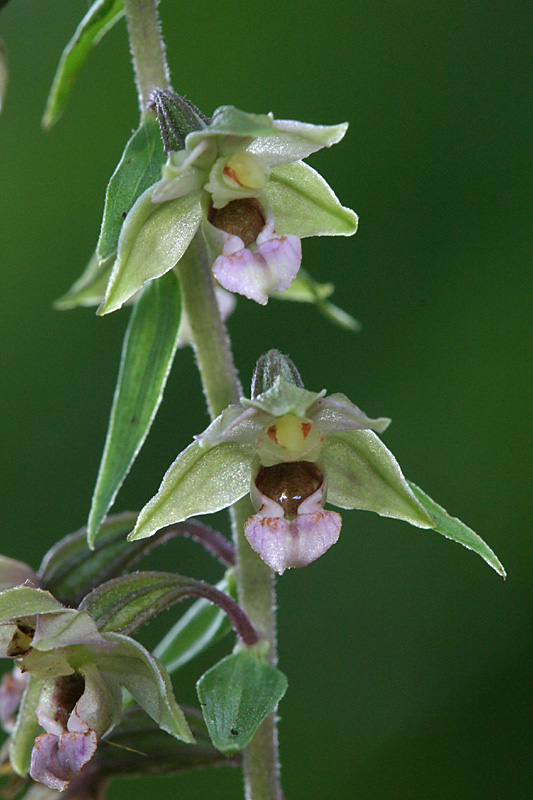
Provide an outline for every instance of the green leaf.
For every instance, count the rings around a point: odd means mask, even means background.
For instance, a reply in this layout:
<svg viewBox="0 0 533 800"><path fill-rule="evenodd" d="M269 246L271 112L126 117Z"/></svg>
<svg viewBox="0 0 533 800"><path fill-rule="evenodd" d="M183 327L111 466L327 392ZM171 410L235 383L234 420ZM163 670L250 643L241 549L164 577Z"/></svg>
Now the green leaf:
<svg viewBox="0 0 533 800"><path fill-rule="evenodd" d="M327 235L352 235L357 231L358 216L350 209L342 206L328 183L312 168L300 161L277 166L272 168L270 179L265 188L264 192L273 210L276 231L279 235L292 234L301 237Z"/></svg>
<svg viewBox="0 0 533 800"><path fill-rule="evenodd" d="M101 585L86 596L80 605L78 610L87 612L96 623L99 630L103 632L119 632L125 634L130 634L138 630L145 624L175 603L185 598L200 595L201 582L172 573L147 571L134 573L116 578Z"/></svg>
<svg viewBox="0 0 533 800"><path fill-rule="evenodd" d="M206 582L168 572L146 571L121 576L103 584L86 596L80 605L78 610L88 613L100 631L129 634L138 630L157 615L182 599L193 597L203 597L222 607L243 638L252 636L256 642L257 636L249 621L242 610L228 594L221 592Z"/></svg>
<svg viewBox="0 0 533 800"><path fill-rule="evenodd" d="M402 473L399 465L394 456L385 446L373 431L365 430L358 430L328 434L320 456L328 478L327 501L342 508L369 510L385 516L404 520L415 526L426 528L433 527L434 522L414 495Z"/></svg>
<svg viewBox="0 0 533 800"><path fill-rule="evenodd" d="M321 284L316 281L301 268L296 278L288 289L280 293L275 293L271 296L277 299L314 304L322 315L332 323L342 328L356 332L361 329L361 325L354 317L326 299L335 291L332 283Z"/></svg>
<svg viewBox="0 0 533 800"><path fill-rule="evenodd" d="M88 525L88 543L92 549L99 528L146 438L160 403L176 350L181 312L181 299L178 279L172 271L159 280L151 282L136 303L125 335L119 371L104 450L93 496Z"/></svg>
<svg viewBox="0 0 533 800"><path fill-rule="evenodd" d="M198 600L183 614L155 648L152 653L166 666L169 673L173 673L223 637L233 629L224 611L214 604L202 598ZM217 584L216 588L236 599L236 590L235 581L226 577Z"/></svg>
<svg viewBox="0 0 533 800"><path fill-rule="evenodd" d="M166 159L162 144L159 126L155 117L148 117L140 126L129 140L119 163L108 184L101 230L97 248L98 260L105 261L116 253L120 233L125 217L139 196L161 178L162 167Z"/></svg>
<svg viewBox="0 0 533 800"><path fill-rule="evenodd" d="M93 48L124 14L123 0L96 0L80 23L71 39L62 54L53 82L42 121L43 127L48 130L57 122L64 110L79 72Z"/></svg>
<svg viewBox="0 0 533 800"><path fill-rule="evenodd" d="M24 776L28 775L31 764L31 754L35 738L42 730L38 724L35 712L38 704L43 686L42 682L30 676L22 697L15 725L9 745L9 757L12 768L17 775Z"/></svg>
<svg viewBox="0 0 533 800"><path fill-rule="evenodd" d="M97 313L101 315L114 311L143 287L146 282L160 277L174 267L189 246L200 224L202 213L200 201L202 189L182 197L156 206L151 200L152 190L151 186L137 200L125 220L120 235L116 260L110 278L104 302Z"/></svg>
<svg viewBox="0 0 533 800"><path fill-rule="evenodd" d="M243 649L238 652L225 658L205 673L197 683L197 691L206 724L214 746L225 754L232 754L241 750L250 742L260 725L275 708L285 693L287 686L287 679L279 670L259 658L256 651Z"/></svg>
<svg viewBox="0 0 533 800"><path fill-rule="evenodd" d="M192 516L213 513L229 506L248 493L250 486L251 468L254 455L250 447L230 442L224 442L211 449L206 449L198 442L194 442L179 455L165 475L158 492L140 512L136 527L129 538L133 540L149 537L159 529L167 525L182 521Z"/></svg>
<svg viewBox="0 0 533 800"><path fill-rule="evenodd" d="M194 738L184 715L175 699L169 675L163 665L135 640L117 633L106 633L105 638L117 646L101 651L98 655L97 665L102 671L111 674L133 696L136 701L158 724L162 729L186 742L194 742Z"/></svg>
<svg viewBox="0 0 533 800"><path fill-rule="evenodd" d="M80 276L67 292L53 303L54 308L58 310L69 310L80 306L87 307L99 305L103 300L115 258L114 254L106 261L100 262L95 251L81 276Z"/></svg>
<svg viewBox="0 0 533 800"><path fill-rule="evenodd" d="M446 537L455 541L478 554L501 576L506 579L506 572L503 566L491 548L473 531L456 518L450 516L445 510L429 497L426 493L413 483L409 482L412 491L433 521L433 529Z"/></svg>
<svg viewBox="0 0 533 800"><path fill-rule="evenodd" d="M59 611L63 609L63 605L48 592L22 585L12 588L0 593L0 623L4 623L10 620L43 613Z"/></svg>

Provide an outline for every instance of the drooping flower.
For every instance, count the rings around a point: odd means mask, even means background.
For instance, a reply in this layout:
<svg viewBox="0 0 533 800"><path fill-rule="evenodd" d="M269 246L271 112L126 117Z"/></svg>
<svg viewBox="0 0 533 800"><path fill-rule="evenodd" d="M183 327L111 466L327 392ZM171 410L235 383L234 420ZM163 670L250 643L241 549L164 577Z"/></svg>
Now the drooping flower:
<svg viewBox="0 0 533 800"><path fill-rule="evenodd" d="M12 658L22 674L29 676L15 728L10 754L13 769L19 774L25 774L28 767L32 778L58 791L63 791L95 753L98 740L112 729L120 718L122 707L122 687L126 688L141 706L165 731L185 741L194 741L187 722L174 697L168 673L157 660L132 638L116 633L101 633L88 613L63 607L49 592L25 586L19 586L0 593L0 656ZM27 735L17 736L18 719L27 724L33 713L44 732L29 741ZM32 747L30 767L26 748Z"/></svg>
<svg viewBox="0 0 533 800"><path fill-rule="evenodd" d="M363 508L403 519L422 527L431 527L431 521L412 493L396 461L373 431L383 432L390 422L387 418L371 419L341 393L325 397L325 391L316 393L305 390L294 366L284 369L289 360L272 350L265 358L268 363L275 362L278 367L254 382L251 399L242 398L239 405L230 406L181 454L168 471L158 493L141 512L131 538L147 537L164 525L192 515L219 510L249 493L256 511L245 523L245 535L251 546L269 566L281 574L287 567L306 566L324 553L339 538L341 514L323 509L326 499L343 508Z"/></svg>
<svg viewBox="0 0 533 800"><path fill-rule="evenodd" d="M317 393L305 390L294 363L274 349L258 360L252 384L251 399L241 398L240 404L227 407L196 440L180 454L168 470L157 493L142 510L130 539L147 538L161 528L196 515L212 513L229 506L248 494L255 509L245 523L244 533L250 545L269 566L281 575L287 567L304 566L315 560L337 541L341 525L340 514L323 509L326 501L343 509L362 509L406 521L419 528L431 528L477 552L500 574L505 576L505 571L495 555L480 537L458 520L450 516L420 489L405 478L396 459L375 433L384 431L390 422L387 418L370 419L343 394L325 395L325 390Z"/></svg>
<svg viewBox="0 0 533 800"><path fill-rule="evenodd" d="M214 276L221 286L265 304L269 293L283 292L297 275L301 259L300 238L315 235L352 235L357 229L357 218L353 211L342 206L324 179L301 160L320 149L338 143L346 132L347 124L324 126L285 120L275 120L272 115L247 114L231 106L223 106L215 111L210 125L187 134L184 150L170 153L160 182L143 193L129 212L122 227L116 259L99 313L104 314L117 309L148 281L161 276L175 265L185 252L200 227L211 255Z"/></svg>

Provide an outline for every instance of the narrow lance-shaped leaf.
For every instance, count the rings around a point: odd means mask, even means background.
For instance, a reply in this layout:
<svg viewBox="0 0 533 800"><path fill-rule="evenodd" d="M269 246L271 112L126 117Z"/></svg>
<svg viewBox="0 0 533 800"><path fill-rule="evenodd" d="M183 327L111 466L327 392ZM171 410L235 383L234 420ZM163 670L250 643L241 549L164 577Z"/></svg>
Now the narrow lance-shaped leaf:
<svg viewBox="0 0 533 800"><path fill-rule="evenodd" d="M160 403L177 345L181 306L179 284L176 275L172 272L149 285L134 308L125 337L119 372L104 451L94 492L88 524L88 543L93 548L98 530L147 435Z"/></svg>
<svg viewBox="0 0 533 800"><path fill-rule="evenodd" d="M275 708L285 693L287 686L287 679L278 669L262 660L256 651L249 649L243 649L225 658L205 673L197 684L197 691L206 724L213 743L217 749L227 754L233 754L244 748L251 740L260 725Z"/></svg>
<svg viewBox="0 0 533 800"><path fill-rule="evenodd" d="M503 566L493 551L477 534L458 519L451 516L415 484L409 482L410 487L418 500L425 509L434 522L433 529L446 537L455 541L478 554L500 575L505 578L506 572Z"/></svg>
<svg viewBox="0 0 533 800"><path fill-rule="evenodd" d="M236 631L245 644L254 644L257 640L257 634L243 611L232 598L206 582L172 573L152 571L145 571L121 576L103 584L88 595L79 606L79 610L87 612L102 632L116 632L130 634L138 630L157 615L182 599L193 597L203 597L221 607L228 616Z"/></svg>
<svg viewBox="0 0 533 800"><path fill-rule="evenodd" d="M93 48L124 14L123 0L96 0L78 26L74 34L62 54L47 101L46 108L42 120L42 124L45 129L49 129L55 124L62 114L67 103L79 72Z"/></svg>
<svg viewBox="0 0 533 800"><path fill-rule="evenodd" d="M126 215L140 195L160 178L162 166L165 160L158 121L153 116L145 119L129 140L119 163L108 184L101 230L97 248L98 260L103 261L108 259L116 252L121 228Z"/></svg>

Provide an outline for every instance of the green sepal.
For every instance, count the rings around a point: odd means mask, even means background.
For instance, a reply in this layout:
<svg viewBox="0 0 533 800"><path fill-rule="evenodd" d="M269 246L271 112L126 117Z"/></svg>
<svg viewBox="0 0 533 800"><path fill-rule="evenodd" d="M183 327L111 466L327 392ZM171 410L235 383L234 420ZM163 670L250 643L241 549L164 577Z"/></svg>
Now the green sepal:
<svg viewBox="0 0 533 800"><path fill-rule="evenodd" d="M319 458L327 476L327 500L340 508L368 510L375 512L382 516L391 517L404 520L417 527L430 528L434 525L432 518L417 499L402 473L399 465L393 454L389 451L374 432L370 430L356 430L328 434Z"/></svg>
<svg viewBox="0 0 533 800"><path fill-rule="evenodd" d="M356 332L361 329L361 324L351 315L328 300L334 291L334 285L330 283L320 284L301 268L297 276L289 288L282 292L273 293L271 297L282 300L314 304L319 312L332 323L344 329Z"/></svg>
<svg viewBox="0 0 533 800"><path fill-rule="evenodd" d="M97 253L99 261L105 261L116 252L120 233L125 217L141 194L158 181L161 175L161 169L166 159L162 144L159 124L154 116L149 116L141 124L129 140L120 161L107 186L105 204L99 240L97 246Z"/></svg>
<svg viewBox="0 0 533 800"><path fill-rule="evenodd" d="M336 235L351 236L357 231L358 217L351 209L342 206L330 186L317 172L302 161L274 166L264 192L273 210L276 231L278 235L291 234L304 238L309 236Z"/></svg>
<svg viewBox="0 0 533 800"><path fill-rule="evenodd" d="M134 540L148 537L164 526L182 521L192 516L213 513L234 503L249 492L251 470L254 454L248 446L229 442L224 442L210 449L203 448L199 442L194 442L182 452L170 467L164 477L158 492L141 511L135 528L128 538Z"/></svg>
<svg viewBox="0 0 533 800"><path fill-rule="evenodd" d="M43 686L42 682L30 676L21 700L14 729L11 735L9 747L9 759L14 772L21 777L28 775L31 764L31 755L35 738L42 730L38 724L35 712L38 704Z"/></svg>
<svg viewBox="0 0 533 800"><path fill-rule="evenodd" d="M433 521L433 529L444 536L457 542L481 556L501 577L506 578L506 572L503 566L493 551L477 534L458 519L450 516L445 510L429 497L426 493L413 483L409 482L410 487L416 497Z"/></svg>
<svg viewBox="0 0 533 800"><path fill-rule="evenodd" d="M180 198L158 205L151 203L152 188L149 188L139 197L130 211L123 225L120 235L116 260L110 278L105 298L97 313L102 316L119 308L149 281L160 277L173 268L185 252L193 238L200 224L202 213L200 200L202 189Z"/></svg>
<svg viewBox="0 0 533 800"><path fill-rule="evenodd" d="M178 620L154 649L153 653L164 665L170 674L176 671L230 632L232 628L227 616L221 608L205 599L201 598L194 603ZM215 585L217 589L228 594L235 600L237 599L235 580L228 571L225 578Z"/></svg>
<svg viewBox="0 0 533 800"><path fill-rule="evenodd" d="M197 691L205 721L214 746L222 752L231 755L241 750L250 742L260 725L275 708L285 693L287 686L287 679L278 669L262 660L255 649L243 648L236 653L224 658L201 677L197 684Z"/></svg>
<svg viewBox="0 0 533 800"><path fill-rule="evenodd" d="M51 88L42 120L42 125L47 131L55 124L62 114L67 103L79 72L93 48L124 14L123 0L96 0L78 26L73 36L63 51Z"/></svg>
<svg viewBox="0 0 533 800"><path fill-rule="evenodd" d="M79 307L89 307L99 305L103 300L115 258L115 253L106 261L100 262L95 251L82 274L67 292L53 303L53 307L58 310L68 310Z"/></svg>
<svg viewBox="0 0 533 800"><path fill-rule="evenodd" d="M52 612L62 611L63 607L61 603L48 592L43 590L22 585L4 591L0 593L0 623L4 623L19 618Z"/></svg>
<svg viewBox="0 0 533 800"><path fill-rule="evenodd" d="M170 271L159 280L150 282L134 307L124 340L119 371L104 450L94 491L88 523L88 544L93 549L98 530L144 442L160 404L177 347L179 326L181 314L181 297L178 279L174 272Z"/></svg>
<svg viewBox="0 0 533 800"><path fill-rule="evenodd" d="M213 115L211 123L203 130L190 132L187 138L187 150L191 150L202 141L215 137L237 137L245 140L268 136L276 132L271 118L267 115L255 114L244 112L232 106L223 106L216 109Z"/></svg>
<svg viewBox="0 0 533 800"><path fill-rule="evenodd" d="M105 639L116 645L98 653L98 666L104 673L108 673L113 677L133 696L136 701L158 724L162 729L183 741L192 743L195 741L185 717L175 698L169 675L163 665L140 644L134 640L118 633L105 633Z"/></svg>
<svg viewBox="0 0 533 800"><path fill-rule="evenodd" d="M197 580L172 573L149 571L144 571L121 576L101 585L86 596L80 605L79 610L88 613L96 623L100 632L117 632L128 635L137 631L160 613L183 599L201 595L203 586L208 586Z"/></svg>

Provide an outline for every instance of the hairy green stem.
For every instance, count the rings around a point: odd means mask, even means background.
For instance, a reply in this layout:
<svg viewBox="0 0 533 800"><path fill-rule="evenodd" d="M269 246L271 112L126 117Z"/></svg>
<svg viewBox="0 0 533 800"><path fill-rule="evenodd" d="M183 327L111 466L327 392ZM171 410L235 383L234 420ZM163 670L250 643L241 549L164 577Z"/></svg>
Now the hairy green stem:
<svg viewBox="0 0 533 800"><path fill-rule="evenodd" d="M212 418L216 417L227 405L238 402L242 392L233 359L229 337L219 312L214 291L213 281L201 235L198 233L177 266L183 300L183 306L188 318L193 338L193 345L209 412Z"/></svg>
<svg viewBox="0 0 533 800"><path fill-rule="evenodd" d="M196 357L210 414L215 418L228 404L237 402L241 392L228 336L217 306L210 266L202 240L198 235L177 267L182 289L184 307L191 327ZM250 547L243 534L244 520L253 513L250 500L246 498L237 503L232 510L232 518L236 560L239 602L261 639L269 643L268 660L276 665L275 600L273 573ZM276 719L274 713L262 725L245 751L243 765L246 800L283 800L279 780L278 749Z"/></svg>
<svg viewBox="0 0 533 800"><path fill-rule="evenodd" d="M210 415L213 419L229 404L238 402L242 392L234 362L229 338L217 305L211 271L202 237L198 234L177 266L182 292L184 309L187 315L192 333L194 350ZM244 521L253 512L249 499L243 499L231 510L236 557L236 568L239 602L260 637L269 644L268 659L272 664L276 664L275 607L274 582L272 572L251 549L243 534ZM131 50L142 118L151 112L148 99L155 88L166 89L169 85L169 75L157 12L157 0L124 0ZM244 753L243 768L246 800L283 800L279 779L277 730L275 714L272 714L261 726Z"/></svg>
<svg viewBox="0 0 533 800"><path fill-rule="evenodd" d="M169 88L169 73L157 10L158 0L124 0L124 5L139 102L139 106L143 119L149 112L149 98L152 91L157 88L164 89Z"/></svg>

